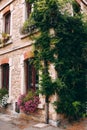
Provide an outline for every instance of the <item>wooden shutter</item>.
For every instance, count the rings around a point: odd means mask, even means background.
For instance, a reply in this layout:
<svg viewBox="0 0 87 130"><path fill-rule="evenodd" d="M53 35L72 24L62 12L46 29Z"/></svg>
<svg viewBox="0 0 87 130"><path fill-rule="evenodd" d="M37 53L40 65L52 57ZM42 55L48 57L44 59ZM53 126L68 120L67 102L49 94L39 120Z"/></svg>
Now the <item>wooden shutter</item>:
<svg viewBox="0 0 87 130"><path fill-rule="evenodd" d="M2 87L9 89L9 65L7 64L3 65L2 66Z"/></svg>
<svg viewBox="0 0 87 130"><path fill-rule="evenodd" d="M33 90L36 90L36 73L34 65L32 65L32 86Z"/></svg>
<svg viewBox="0 0 87 130"><path fill-rule="evenodd" d="M25 67L26 71L26 92L31 89L36 90L36 71L34 65L29 62L31 61L26 60L26 62L24 63L26 63Z"/></svg>
<svg viewBox="0 0 87 130"><path fill-rule="evenodd" d="M31 66L28 60L26 60L25 64L26 62L25 66L26 76L26 92L30 89L32 88L32 79Z"/></svg>
<svg viewBox="0 0 87 130"><path fill-rule="evenodd" d="M26 83L26 93L28 90L28 64L26 60L25 65L25 71Z"/></svg>

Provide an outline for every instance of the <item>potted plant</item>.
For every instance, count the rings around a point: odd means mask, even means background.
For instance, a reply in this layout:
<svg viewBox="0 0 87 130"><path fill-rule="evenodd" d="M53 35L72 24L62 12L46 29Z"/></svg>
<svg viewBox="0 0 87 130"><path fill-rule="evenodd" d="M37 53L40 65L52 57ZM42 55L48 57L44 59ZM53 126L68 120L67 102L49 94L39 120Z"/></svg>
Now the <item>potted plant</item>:
<svg viewBox="0 0 87 130"><path fill-rule="evenodd" d="M0 91L0 107L3 108L4 107L5 108L6 107L8 103L7 104L8 97L8 93L7 89L3 88L1 88Z"/></svg>
<svg viewBox="0 0 87 130"><path fill-rule="evenodd" d="M40 104L39 96L37 95L36 94L34 91L30 90L27 94L21 95L19 96L18 101L18 105L20 109L21 110L25 113L27 114L32 113L34 113L37 109L39 102Z"/></svg>
<svg viewBox="0 0 87 130"><path fill-rule="evenodd" d="M22 34L26 34L34 32L36 29L35 20L34 22L33 18L29 17L30 18L26 20L23 25L20 29L20 33Z"/></svg>
<svg viewBox="0 0 87 130"><path fill-rule="evenodd" d="M5 43L9 40L10 36L10 34L6 33L2 33L2 42Z"/></svg>

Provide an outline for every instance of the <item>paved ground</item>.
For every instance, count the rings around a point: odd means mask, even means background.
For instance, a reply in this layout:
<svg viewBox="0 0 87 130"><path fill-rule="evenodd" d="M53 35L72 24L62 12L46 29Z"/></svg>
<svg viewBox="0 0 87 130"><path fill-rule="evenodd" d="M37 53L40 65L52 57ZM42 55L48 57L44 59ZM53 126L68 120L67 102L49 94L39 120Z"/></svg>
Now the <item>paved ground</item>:
<svg viewBox="0 0 87 130"><path fill-rule="evenodd" d="M57 127L55 127L48 125L43 124L45 123L41 124L42 123L39 124L39 122L36 122L32 120L28 121L22 120L16 117L16 118L3 114L0 114L0 130L64 130ZM44 127L40 127L36 126L38 124L40 125L38 126L42 126Z"/></svg>
<svg viewBox="0 0 87 130"><path fill-rule="evenodd" d="M54 127L50 125L47 125L43 123L44 124L40 124L40 122L36 122L33 120L23 120L17 117L18 116L14 117L16 116L12 117L11 116L4 114L0 114L0 130L87 130L87 118L83 119L82 119L78 122L74 122L71 124L68 123L64 121L62 126L62 124L61 123L61 127ZM35 126L38 125L39 123L39 126L40 127L37 127ZM41 128L40 126L44 126L42 127Z"/></svg>
<svg viewBox="0 0 87 130"><path fill-rule="evenodd" d="M0 119L0 130L20 130L20 129L10 123L8 123L4 121L1 121Z"/></svg>

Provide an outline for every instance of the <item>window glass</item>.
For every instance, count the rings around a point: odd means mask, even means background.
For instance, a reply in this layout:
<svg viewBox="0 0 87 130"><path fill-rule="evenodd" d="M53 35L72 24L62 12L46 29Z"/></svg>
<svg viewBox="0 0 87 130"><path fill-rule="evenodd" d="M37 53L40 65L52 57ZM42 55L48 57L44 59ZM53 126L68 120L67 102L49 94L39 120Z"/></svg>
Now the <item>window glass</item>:
<svg viewBox="0 0 87 130"><path fill-rule="evenodd" d="M5 33L10 34L10 12L9 12L4 15L5 27Z"/></svg>
<svg viewBox="0 0 87 130"><path fill-rule="evenodd" d="M26 18L29 18L31 12L31 8L32 8L30 3L28 2L26 2Z"/></svg>
<svg viewBox="0 0 87 130"><path fill-rule="evenodd" d="M3 88L7 88L8 90L9 84L9 65L8 64L4 64L3 66L2 64L2 86Z"/></svg>
<svg viewBox="0 0 87 130"><path fill-rule="evenodd" d="M34 66L31 62L31 59L29 59L25 61L26 65L25 64L26 68L26 90L32 89L35 90L38 88L38 82L39 78L38 80L38 74Z"/></svg>

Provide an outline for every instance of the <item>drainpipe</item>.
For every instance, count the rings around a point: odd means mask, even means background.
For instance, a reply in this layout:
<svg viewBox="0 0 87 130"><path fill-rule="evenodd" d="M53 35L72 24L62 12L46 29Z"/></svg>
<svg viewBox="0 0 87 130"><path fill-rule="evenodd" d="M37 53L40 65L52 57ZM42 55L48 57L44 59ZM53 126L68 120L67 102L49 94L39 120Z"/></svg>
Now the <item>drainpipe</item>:
<svg viewBox="0 0 87 130"><path fill-rule="evenodd" d="M45 102L45 120L46 124L49 124L49 104L48 97L46 95Z"/></svg>
<svg viewBox="0 0 87 130"><path fill-rule="evenodd" d="M49 98L46 94L45 101L45 120L46 124L49 124ZM47 74L48 72L48 63L44 58L44 73Z"/></svg>

